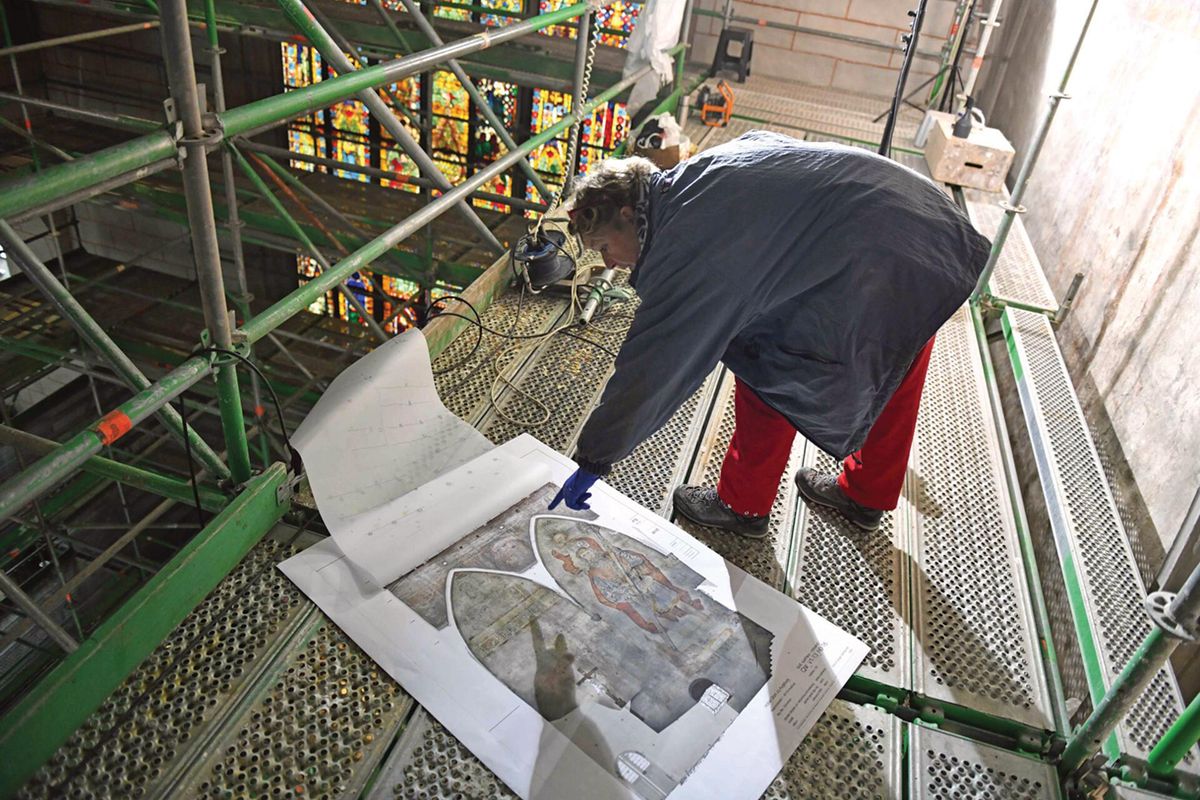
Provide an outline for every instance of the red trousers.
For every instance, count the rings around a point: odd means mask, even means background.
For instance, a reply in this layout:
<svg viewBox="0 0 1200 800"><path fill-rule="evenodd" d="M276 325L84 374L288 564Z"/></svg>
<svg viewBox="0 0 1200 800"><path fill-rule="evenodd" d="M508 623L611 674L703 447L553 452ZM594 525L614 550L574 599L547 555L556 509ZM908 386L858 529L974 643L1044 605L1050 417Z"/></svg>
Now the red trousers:
<svg viewBox="0 0 1200 800"><path fill-rule="evenodd" d="M786 418L766 404L739 380L735 387L735 429L724 460L717 490L722 500L738 513L762 517L769 513L776 497L782 474L786 468L796 431ZM871 429L861 449L846 458L838 481L840 487L849 498L866 507L883 510L895 509L901 493L918 416L919 406L933 343L932 338L918 355Z"/></svg>

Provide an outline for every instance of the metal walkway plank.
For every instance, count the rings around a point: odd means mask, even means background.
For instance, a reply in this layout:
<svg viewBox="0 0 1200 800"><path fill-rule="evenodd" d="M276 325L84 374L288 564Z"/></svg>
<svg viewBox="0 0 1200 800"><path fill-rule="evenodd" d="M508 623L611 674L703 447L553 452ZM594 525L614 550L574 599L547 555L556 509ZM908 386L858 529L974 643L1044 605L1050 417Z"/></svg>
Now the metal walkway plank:
<svg viewBox="0 0 1200 800"><path fill-rule="evenodd" d="M1013 223L988 287L989 292L998 299L1011 300L1052 311L1058 309L1058 302L1052 291L1019 214ZM986 192L975 189L964 189L968 215L979 232L990 239L994 238L1005 212L1000 203L1008 198L1007 189L1000 193Z"/></svg>
<svg viewBox="0 0 1200 800"><path fill-rule="evenodd" d="M801 504L797 519L796 536L788 572L788 585L796 599L865 642L871 649L857 674L893 687L911 689L909 608L908 549L907 499L902 498L899 511L885 513L880 531L868 534L850 525L840 514L828 509ZM830 475L840 471L841 463L809 443L805 451L804 465ZM785 478L792 480L790 471Z"/></svg>
<svg viewBox="0 0 1200 800"><path fill-rule="evenodd" d="M722 557L774 588L784 589L785 567L791 547L792 532L797 503L792 474L799 465L805 445L803 438L796 436L788 467L781 476L779 490L770 514L769 531L765 538L753 539L697 525L681 518L675 518L675 523ZM728 372L717 392L716 402L686 483L716 487L725 454L734 429L734 377Z"/></svg>
<svg viewBox="0 0 1200 800"><path fill-rule="evenodd" d="M917 690L925 695L1045 729L1054 728L1025 573L1003 473L1001 456L974 329L965 305L939 331L930 362L910 464L907 493L913 508L914 672Z"/></svg>
<svg viewBox="0 0 1200 800"><path fill-rule="evenodd" d="M1143 604L1146 594L1136 562L1051 325L1044 315L1008 308L1002 316L1019 391L1065 581L1076 588L1082 606L1073 608L1082 651L1094 652L1103 686L1091 686L1094 695L1110 686L1152 627ZM1166 667L1154 678L1117 731L1122 752L1142 760L1184 708L1174 674ZM1200 756L1194 747L1178 769L1192 775L1200 774Z"/></svg>
<svg viewBox="0 0 1200 800"><path fill-rule="evenodd" d="M1059 800L1060 792L1056 774L1051 766L1027 757L919 725L909 727L911 758L909 797L915 800L962 800L969 798L980 800Z"/></svg>
<svg viewBox="0 0 1200 800"><path fill-rule="evenodd" d="M252 687L255 672L304 615L308 602L274 565L294 551L268 535L242 561L114 693L88 719L19 792L20 798L82 797L117 798L152 796L188 756L191 743L219 729L240 697Z"/></svg>
<svg viewBox="0 0 1200 800"><path fill-rule="evenodd" d="M518 351L510 341L485 333L481 342L478 328L469 326L451 342L433 363L436 387L446 407L465 421L475 423L490 406L489 392L498 368L507 368ZM521 336L547 331L565 306L562 300L543 295L524 295L511 291L497 298L482 314L483 324L494 330ZM451 306L449 310L456 311L460 306ZM462 313L470 317L469 309Z"/></svg>
<svg viewBox="0 0 1200 800"><path fill-rule="evenodd" d="M872 706L859 706L835 699L812 728L799 748L764 795L764 800L890 800L902 796L902 721Z"/></svg>

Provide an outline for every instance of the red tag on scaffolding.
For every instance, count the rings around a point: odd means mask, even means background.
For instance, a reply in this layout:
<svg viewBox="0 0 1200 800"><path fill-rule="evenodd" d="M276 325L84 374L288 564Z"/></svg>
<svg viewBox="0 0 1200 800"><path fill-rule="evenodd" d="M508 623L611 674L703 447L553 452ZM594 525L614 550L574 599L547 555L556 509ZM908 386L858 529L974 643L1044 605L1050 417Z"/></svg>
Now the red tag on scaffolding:
<svg viewBox="0 0 1200 800"><path fill-rule="evenodd" d="M115 410L106 415L96 424L95 429L104 445L110 445L132 429L132 421L123 411Z"/></svg>

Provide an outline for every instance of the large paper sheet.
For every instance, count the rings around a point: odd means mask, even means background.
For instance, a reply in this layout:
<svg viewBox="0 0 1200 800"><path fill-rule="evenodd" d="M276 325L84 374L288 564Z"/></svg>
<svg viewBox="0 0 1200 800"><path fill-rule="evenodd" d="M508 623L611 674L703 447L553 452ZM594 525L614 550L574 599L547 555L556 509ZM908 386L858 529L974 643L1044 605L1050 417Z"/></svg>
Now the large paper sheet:
<svg viewBox="0 0 1200 800"><path fill-rule="evenodd" d="M756 798L760 796L867 653L865 644L724 560L683 531L599 482L593 490L591 513L547 511L547 502L574 468L574 463L526 435L442 473L434 482L454 503L438 510L463 524L452 542L405 575L378 582L334 540L326 540L281 564L281 568L323 611L522 798L656 800ZM471 512L470 478L493 463L517 474L547 479L480 523ZM388 508L391 497L357 513ZM406 542L421 536L421 529L408 529Z"/></svg>
<svg viewBox="0 0 1200 800"><path fill-rule="evenodd" d="M547 473L535 465L523 464L493 450L493 445L479 432L452 414L441 402L434 383L426 341L419 330L411 330L381 346L339 374L291 438L302 458L317 505L338 546L379 585L392 581L546 481Z"/></svg>

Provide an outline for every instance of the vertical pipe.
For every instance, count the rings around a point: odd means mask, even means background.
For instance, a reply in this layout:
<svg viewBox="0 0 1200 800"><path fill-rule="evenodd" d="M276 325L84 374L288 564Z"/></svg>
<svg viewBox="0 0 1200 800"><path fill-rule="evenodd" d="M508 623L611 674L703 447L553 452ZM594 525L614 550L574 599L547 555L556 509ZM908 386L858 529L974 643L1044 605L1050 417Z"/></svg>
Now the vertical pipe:
<svg viewBox="0 0 1200 800"><path fill-rule="evenodd" d="M890 157L892 138L896 122L900 112L904 96L904 91L913 58L918 46L920 31L926 10L927 0L920 0L916 12L908 12L913 19L910 31L904 38L906 42L905 53L898 77L897 86L882 136L878 152L885 157Z"/></svg>
<svg viewBox="0 0 1200 800"><path fill-rule="evenodd" d="M982 26L982 30L979 42L966 79L963 86L963 97L972 95L976 81L981 70L993 31L998 24L997 20L1003 0L993 0L987 17Z"/></svg>
<svg viewBox="0 0 1200 800"><path fill-rule="evenodd" d="M323 271L330 269L330 263L307 235L296 220L287 210L241 153L231 144L227 143L226 147L237 159L239 167L259 192L270 204L280 218L291 230L293 235L316 261ZM343 284L339 284L338 288L349 304L363 319L369 330L383 343L389 339L386 334L353 293ZM275 173L269 173L273 178Z"/></svg>
<svg viewBox="0 0 1200 800"><path fill-rule="evenodd" d="M31 619L41 627L68 653L74 652L78 647L78 643L60 626L35 603L7 574L0 570L0 590L9 598Z"/></svg>
<svg viewBox="0 0 1200 800"><path fill-rule="evenodd" d="M248 288L241 231L241 226L232 161L229 151L222 147L221 157L228 230L233 260L233 273L235 288L230 297L242 322L251 317L250 296ZM214 0L205 0L206 31L208 39L215 111L222 115L227 109L224 88L221 55L224 51L220 46L216 18ZM261 389L257 372L250 370L251 391L256 419L261 424L263 420L263 407ZM270 461L265 435L260 431L260 444L264 466ZM253 359L253 346L246 354Z"/></svg>
<svg viewBox="0 0 1200 800"><path fill-rule="evenodd" d="M1090 7L1059 85L1058 91L1050 95L1048 108L1037 129L1014 185L1012 193L1005 206L1005 211L993 240L989 256L972 296L975 301L988 296L987 285L995 269L1016 215L1024 210L1021 203L1030 177L1057 111L1060 102L1067 97L1066 90L1068 82L1096 10L1099 0L1093 0Z"/></svg>
<svg viewBox="0 0 1200 800"><path fill-rule="evenodd" d="M686 123L688 115L689 98L684 88L684 80L687 57L690 48L689 41L691 31L693 0L686 0L679 43L683 45L683 51L679 54L676 69L676 90L681 91L676 117L681 129Z"/></svg>
<svg viewBox="0 0 1200 800"><path fill-rule="evenodd" d="M184 149L183 180L197 276L206 326L214 346L223 349L233 349L232 331L225 300L225 293L206 154L206 145L211 135L204 130L195 73L185 0L164 0L162 7L162 27L163 49L176 114L182 125ZM250 478L251 470L235 364L226 362L215 365L219 403L231 474L235 482L241 484Z"/></svg>
<svg viewBox="0 0 1200 800"><path fill-rule="evenodd" d="M594 12L590 11L578 18L578 23L572 97L572 112L583 108L587 101L588 84L591 70L591 62L595 54L592 29ZM571 128L568 136L567 161L564 171L564 187L575 174L578 166L580 147L580 137L583 120L581 117ZM550 197L543 195L543 199L550 203Z"/></svg>
<svg viewBox="0 0 1200 800"><path fill-rule="evenodd" d="M5 220L0 220L0 242L15 261L21 265L26 275L72 325L81 336L132 389L141 390L150 387L150 381L55 277L46 265L42 263ZM217 474L226 477L229 473L220 459L194 430L185 430L179 415L167 406L157 412L165 427L181 440L186 436L192 449L206 465L217 470Z"/></svg>

